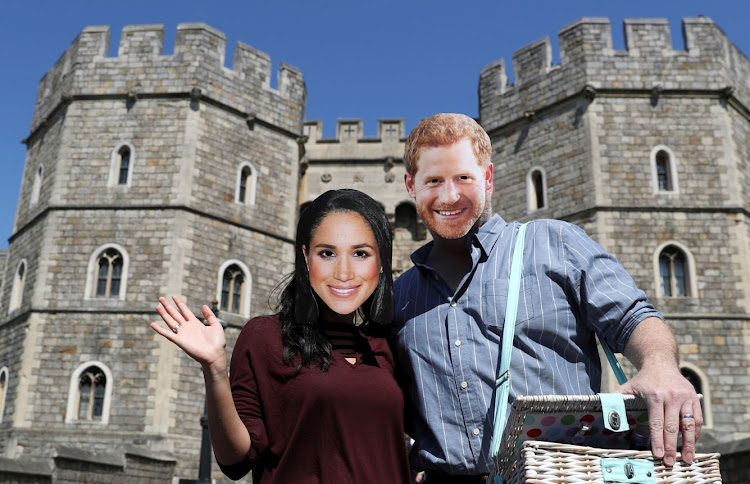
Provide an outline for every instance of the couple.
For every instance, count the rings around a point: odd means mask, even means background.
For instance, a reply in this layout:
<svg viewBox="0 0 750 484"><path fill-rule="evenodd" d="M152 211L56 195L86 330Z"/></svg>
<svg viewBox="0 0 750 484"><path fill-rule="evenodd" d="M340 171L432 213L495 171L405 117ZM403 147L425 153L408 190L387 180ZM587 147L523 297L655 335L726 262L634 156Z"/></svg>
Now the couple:
<svg viewBox="0 0 750 484"><path fill-rule="evenodd" d="M295 272L283 290L276 315L256 318L245 325L236 343L228 373L223 331L208 306L201 309L209 325L205 327L176 296L174 306L161 297L157 311L171 330L153 322L151 328L179 346L202 365L207 389L210 431L216 459L227 476L236 479L253 470L253 482L411 482L403 439L403 429L416 440L410 454L412 469L428 471L428 482L482 482L492 466L489 456L494 385L501 338L511 247L519 226L490 213L493 182L490 138L472 118L455 114L439 114L421 121L407 139L404 158L406 187L434 240L411 255L415 265L392 285L390 228L381 207L368 196L353 190L328 191L311 203L300 216L295 246ZM683 435L682 459L691 463L702 420L700 404L692 386L679 372L676 340L658 314L619 263L576 227L560 221L542 220L529 223L513 356L511 360L511 398L520 394L590 394L599 391L601 368L594 338L597 332L616 351L623 352L640 371L619 390L644 396L649 405L652 452L668 466L674 465L678 433ZM392 375L398 375L404 398Z"/></svg>

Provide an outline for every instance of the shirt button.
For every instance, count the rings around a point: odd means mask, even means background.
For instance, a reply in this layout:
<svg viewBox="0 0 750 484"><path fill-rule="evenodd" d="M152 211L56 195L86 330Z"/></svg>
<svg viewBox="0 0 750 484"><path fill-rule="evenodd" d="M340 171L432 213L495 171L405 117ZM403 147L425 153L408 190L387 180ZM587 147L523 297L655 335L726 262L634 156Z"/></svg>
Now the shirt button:
<svg viewBox="0 0 750 484"><path fill-rule="evenodd" d="M457 303L454 301L453 300L450 304L451 307L456 307Z"/></svg>
<svg viewBox="0 0 750 484"><path fill-rule="evenodd" d="M460 385L462 389L466 389L468 386L467 382L466 381L462 381Z"/></svg>
<svg viewBox="0 0 750 484"><path fill-rule="evenodd" d="M458 347L461 346L461 340L456 340L454 344Z"/></svg>
<svg viewBox="0 0 750 484"><path fill-rule="evenodd" d="M476 437L477 436L480 434L480 430L477 428L476 427L473 431L473 433Z"/></svg>

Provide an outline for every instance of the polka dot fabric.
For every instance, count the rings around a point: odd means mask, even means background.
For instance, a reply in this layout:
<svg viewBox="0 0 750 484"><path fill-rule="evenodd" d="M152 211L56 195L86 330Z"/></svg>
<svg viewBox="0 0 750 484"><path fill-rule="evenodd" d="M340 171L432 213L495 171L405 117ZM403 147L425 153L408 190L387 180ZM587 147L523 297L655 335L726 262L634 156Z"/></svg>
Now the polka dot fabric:
<svg viewBox="0 0 750 484"><path fill-rule="evenodd" d="M611 432L605 428L601 413L590 412L580 413L571 412L549 413L543 414L529 413L525 416L522 430L516 442L516 449L520 448L525 440L541 440L550 442L583 445L616 449L625 449L640 448L643 444L644 438L648 444L648 411L633 411L626 414L631 428L630 431L619 433Z"/></svg>

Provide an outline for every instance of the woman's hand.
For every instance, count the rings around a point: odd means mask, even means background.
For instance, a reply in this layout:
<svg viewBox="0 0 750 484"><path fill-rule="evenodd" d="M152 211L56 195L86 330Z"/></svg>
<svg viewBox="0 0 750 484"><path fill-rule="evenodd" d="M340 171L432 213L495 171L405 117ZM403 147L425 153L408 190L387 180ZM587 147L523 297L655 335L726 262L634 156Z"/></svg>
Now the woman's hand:
<svg viewBox="0 0 750 484"><path fill-rule="evenodd" d="M201 364L205 369L220 366L226 373L227 359L225 347L226 341L223 329L213 312L207 305L202 305L202 313L208 325L199 320L178 296L173 296L174 306L164 297L159 298L160 304L155 308L168 328L164 328L159 322L149 323L152 329L179 347L187 354Z"/></svg>

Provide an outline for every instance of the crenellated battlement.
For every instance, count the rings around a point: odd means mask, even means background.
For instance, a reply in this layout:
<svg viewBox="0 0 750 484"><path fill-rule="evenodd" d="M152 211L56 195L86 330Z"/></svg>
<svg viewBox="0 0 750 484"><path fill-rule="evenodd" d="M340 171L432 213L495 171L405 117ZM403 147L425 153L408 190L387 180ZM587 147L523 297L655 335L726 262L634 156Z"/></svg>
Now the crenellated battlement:
<svg viewBox="0 0 750 484"><path fill-rule="evenodd" d="M312 143L338 143L361 142L375 142L379 141L388 142L395 142L402 141L405 136L405 128L403 119L382 119L378 120L378 125L377 136L373 138L364 136L364 124L362 120L358 119L339 119L337 122L335 138L323 138L323 122L318 120L306 121L305 126L304 133Z"/></svg>
<svg viewBox="0 0 750 484"><path fill-rule="evenodd" d="M270 56L239 41L235 49L231 68L225 67L226 37L224 33L202 23L178 24L173 55L163 54L164 27L160 25L136 25L123 27L117 57L107 57L110 41L110 28L106 26L91 26L84 29L40 82L32 130L40 124L61 101L78 96L126 96L187 94L197 87L203 95L243 113L251 113L255 116L289 131L299 133L302 127L306 94L304 78L298 69L283 63L279 67L277 88L271 87L272 67Z"/></svg>
<svg viewBox="0 0 750 484"><path fill-rule="evenodd" d="M747 105L750 100L750 62L729 40L721 29L709 17L683 18L683 33L686 50L674 50L669 23L664 19L627 19L623 21L626 50L614 50L610 21L605 18L583 18L559 29L560 65L552 65L552 50L549 38L545 37L518 50L513 57L514 84L509 84L505 61L501 59L490 64L482 71L479 82L480 118L485 129L491 130L512 121L519 113L533 113L541 107L553 104L583 91L587 85L597 90L611 89L632 91L671 90L698 91L720 91L730 86L735 88L734 95Z"/></svg>
<svg viewBox="0 0 750 484"><path fill-rule="evenodd" d="M305 122L303 133L307 138L305 149L308 158L312 160L322 159L382 159L387 157L402 159L405 139L405 127L403 119L378 119L377 137L364 137L364 124L362 120L354 119L338 119L335 138L323 138L323 122L318 120Z"/></svg>

